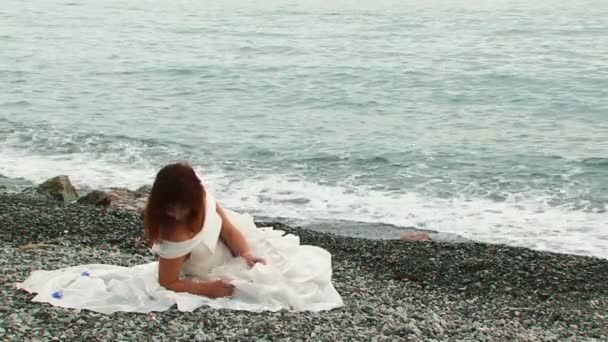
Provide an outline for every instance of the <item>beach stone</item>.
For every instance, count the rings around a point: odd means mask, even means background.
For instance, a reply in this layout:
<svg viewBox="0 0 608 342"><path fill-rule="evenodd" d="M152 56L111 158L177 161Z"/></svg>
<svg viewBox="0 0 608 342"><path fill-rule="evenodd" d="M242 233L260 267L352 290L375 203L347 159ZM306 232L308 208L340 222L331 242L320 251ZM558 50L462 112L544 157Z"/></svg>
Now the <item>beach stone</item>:
<svg viewBox="0 0 608 342"><path fill-rule="evenodd" d="M67 202L71 202L77 200L79 196L77 191L71 182L68 176L64 175L60 175L47 180L41 184L37 186L36 191L49 197L57 200Z"/></svg>
<svg viewBox="0 0 608 342"><path fill-rule="evenodd" d="M152 189L152 186L150 185L144 185L140 187L135 191L138 192L147 194L151 193Z"/></svg>
<svg viewBox="0 0 608 342"><path fill-rule="evenodd" d="M428 233L420 232L405 232L401 234L400 239L400 240L409 242L413 242L426 241L424 242L433 241Z"/></svg>
<svg viewBox="0 0 608 342"><path fill-rule="evenodd" d="M137 190L135 191L123 188L111 188L109 194L112 198L111 201L110 206L114 208L131 211L140 211L144 210L147 203L148 195L147 193Z"/></svg>
<svg viewBox="0 0 608 342"><path fill-rule="evenodd" d="M77 200L78 204L100 206L129 211L140 211L144 210L147 203L148 193L138 190L134 191L126 188L110 188L109 191L94 190Z"/></svg>
<svg viewBox="0 0 608 342"><path fill-rule="evenodd" d="M110 205L113 199L110 194L99 190L95 190L90 192L86 195L78 199L77 203L85 205L103 206L106 207Z"/></svg>

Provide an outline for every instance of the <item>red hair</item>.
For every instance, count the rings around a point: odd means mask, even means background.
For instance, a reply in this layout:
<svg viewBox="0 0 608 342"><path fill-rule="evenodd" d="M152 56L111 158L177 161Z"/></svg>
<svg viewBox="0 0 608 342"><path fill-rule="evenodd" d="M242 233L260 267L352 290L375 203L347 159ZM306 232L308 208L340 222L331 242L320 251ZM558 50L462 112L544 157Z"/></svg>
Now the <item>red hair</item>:
<svg viewBox="0 0 608 342"><path fill-rule="evenodd" d="M191 229L193 233L197 233L201 229L204 217L204 188L200 180L193 169L189 165L182 163L177 163L165 166L158 173L152 187L144 213L144 227L146 235L150 244L160 241L162 232L171 229L176 226L177 220L167 212L171 209L170 208L176 205L189 210L187 218L187 226Z"/></svg>

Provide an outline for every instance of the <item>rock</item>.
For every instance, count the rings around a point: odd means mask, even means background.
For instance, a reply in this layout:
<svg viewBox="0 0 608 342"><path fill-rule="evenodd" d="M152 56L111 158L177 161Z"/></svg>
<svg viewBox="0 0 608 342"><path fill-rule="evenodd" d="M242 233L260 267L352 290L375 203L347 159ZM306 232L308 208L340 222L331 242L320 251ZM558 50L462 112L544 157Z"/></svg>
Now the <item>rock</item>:
<svg viewBox="0 0 608 342"><path fill-rule="evenodd" d="M99 190L95 190L90 192L86 195L78 199L77 203L85 205L103 206L106 207L110 205L113 199L112 195Z"/></svg>
<svg viewBox="0 0 608 342"><path fill-rule="evenodd" d="M395 335L399 336L404 337L411 334L414 335L421 335L421 330L412 322L411 322L407 324L404 324L399 327L394 331Z"/></svg>
<svg viewBox="0 0 608 342"><path fill-rule="evenodd" d="M40 196L42 197L46 197L37 191L36 187L30 186L31 187L26 187L21 190L21 194L36 197Z"/></svg>
<svg viewBox="0 0 608 342"><path fill-rule="evenodd" d="M125 210L138 211L142 211L145 207L147 202L148 194L144 192L138 190L134 191L128 189L120 188L112 188L109 194L112 198L110 206L114 208L117 208Z"/></svg>
<svg viewBox="0 0 608 342"><path fill-rule="evenodd" d="M421 282L423 279L420 277L414 274L405 272L398 272L394 274L394 279L399 280L407 280L415 282Z"/></svg>
<svg viewBox="0 0 608 342"><path fill-rule="evenodd" d="M35 249L43 249L55 247L56 246L44 243L33 243L29 244L26 244L19 247L19 248L21 251L25 251Z"/></svg>
<svg viewBox="0 0 608 342"><path fill-rule="evenodd" d="M147 201L148 193L139 190L135 191L123 188L111 188L108 192L97 190L92 191L78 200L78 204L100 206L132 211L141 211L145 208Z"/></svg>
<svg viewBox="0 0 608 342"><path fill-rule="evenodd" d="M50 179L41 184L36 188L37 192L38 192L56 200L67 202L71 202L77 200L79 196L77 191L71 183L68 176L62 175Z"/></svg>
<svg viewBox="0 0 608 342"><path fill-rule="evenodd" d="M152 186L150 185L144 185L140 187L135 191L138 192L148 194L150 194L152 189Z"/></svg>
<svg viewBox="0 0 608 342"><path fill-rule="evenodd" d="M405 232L401 234L400 239L400 240L410 242L429 241L433 241L428 233L420 232Z"/></svg>

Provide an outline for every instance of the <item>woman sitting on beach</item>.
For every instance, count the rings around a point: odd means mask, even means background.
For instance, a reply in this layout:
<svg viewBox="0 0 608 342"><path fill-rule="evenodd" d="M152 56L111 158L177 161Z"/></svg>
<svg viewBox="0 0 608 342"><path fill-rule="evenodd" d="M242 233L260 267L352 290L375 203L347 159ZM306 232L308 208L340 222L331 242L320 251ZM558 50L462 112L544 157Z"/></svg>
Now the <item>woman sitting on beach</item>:
<svg viewBox="0 0 608 342"><path fill-rule="evenodd" d="M298 237L268 228L256 228L252 216L239 214L221 207L215 200L211 192L204 188L194 170L186 164L172 164L165 167L157 174L144 215L144 228L154 253L159 256L159 261L128 268L111 265L83 265L52 271L35 271L19 287L38 294L33 300L71 308L81 308L106 313L120 311L145 312L166 310L176 303L179 311L191 311L203 305L220 308L254 311L274 311L283 309L319 311L332 309L344 305L332 282L331 255L324 249L313 246L300 245Z"/></svg>

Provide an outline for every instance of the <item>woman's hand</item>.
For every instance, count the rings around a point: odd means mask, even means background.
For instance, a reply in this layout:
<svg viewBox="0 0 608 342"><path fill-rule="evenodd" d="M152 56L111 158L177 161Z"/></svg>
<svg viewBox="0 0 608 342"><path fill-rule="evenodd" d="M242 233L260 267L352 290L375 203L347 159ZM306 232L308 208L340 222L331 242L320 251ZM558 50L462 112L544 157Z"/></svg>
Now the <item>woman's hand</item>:
<svg viewBox="0 0 608 342"><path fill-rule="evenodd" d="M228 297L232 296L234 290L234 286L224 281L220 280L212 281L203 283L204 285L202 290L200 294L210 298L215 298Z"/></svg>
<svg viewBox="0 0 608 342"><path fill-rule="evenodd" d="M173 259L160 258L159 263L159 284L166 289L177 292L185 292L205 296L211 298L227 297L232 295L234 291L234 286L224 281L220 280L204 282L197 282L187 279L181 279L180 276L181 270L186 257L184 256Z"/></svg>
<svg viewBox="0 0 608 342"><path fill-rule="evenodd" d="M266 264L266 261L262 258L257 257L251 252L246 252L241 255L243 257L250 267L252 267L257 263Z"/></svg>

